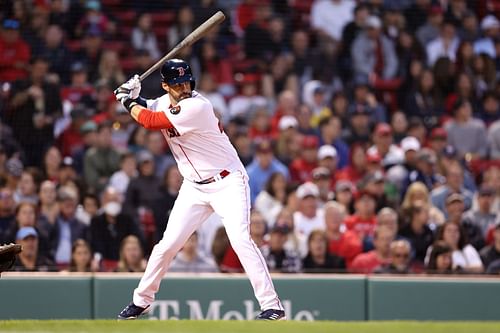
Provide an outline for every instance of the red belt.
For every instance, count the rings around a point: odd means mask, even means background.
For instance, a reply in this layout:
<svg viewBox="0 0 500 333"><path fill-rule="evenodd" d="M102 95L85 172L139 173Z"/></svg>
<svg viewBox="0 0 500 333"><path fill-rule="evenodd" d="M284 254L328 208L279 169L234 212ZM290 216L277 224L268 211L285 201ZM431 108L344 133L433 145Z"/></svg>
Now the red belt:
<svg viewBox="0 0 500 333"><path fill-rule="evenodd" d="M224 178L230 174L230 172L226 170L224 170L217 174L217 175L206 179L201 181L195 181L196 184L207 184L212 183L216 181L220 180Z"/></svg>

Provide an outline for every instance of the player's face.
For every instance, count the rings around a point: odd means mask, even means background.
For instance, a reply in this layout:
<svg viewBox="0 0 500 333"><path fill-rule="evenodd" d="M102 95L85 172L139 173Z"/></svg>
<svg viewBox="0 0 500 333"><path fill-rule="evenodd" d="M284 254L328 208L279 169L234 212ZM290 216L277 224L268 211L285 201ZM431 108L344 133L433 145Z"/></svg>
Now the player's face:
<svg viewBox="0 0 500 333"><path fill-rule="evenodd" d="M170 94L171 101L177 103L186 98L192 97L191 96L192 92L191 88L191 84L188 80L188 82L180 83L175 85L171 85L163 84L164 89L168 92L169 96Z"/></svg>

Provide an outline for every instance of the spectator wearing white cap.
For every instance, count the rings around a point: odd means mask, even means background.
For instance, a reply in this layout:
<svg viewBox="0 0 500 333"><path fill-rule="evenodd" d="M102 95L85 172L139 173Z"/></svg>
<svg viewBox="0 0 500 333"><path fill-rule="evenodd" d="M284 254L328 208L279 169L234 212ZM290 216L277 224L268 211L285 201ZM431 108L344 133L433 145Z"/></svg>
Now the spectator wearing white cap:
<svg viewBox="0 0 500 333"><path fill-rule="evenodd" d="M331 116L322 118L319 122L320 140L321 145L329 145L333 146L336 150L337 156L337 166L340 170L347 165L349 160L349 147L345 141L341 138L342 132L342 121L340 117L336 115L331 115Z"/></svg>
<svg viewBox="0 0 500 333"><path fill-rule="evenodd" d="M500 36L500 21L493 15L488 15L483 18L480 25L484 35L484 37L478 40L474 44L474 52L477 54L485 53L493 59L495 59L497 55L496 56L495 43L495 39L498 39Z"/></svg>
<svg viewBox="0 0 500 333"><path fill-rule="evenodd" d="M318 166L323 167L327 169L330 175L330 186L332 189L335 184L336 180L336 175L338 168L338 153L335 147L330 145L322 145L318 150L317 159L318 157Z"/></svg>
<svg viewBox="0 0 500 333"><path fill-rule="evenodd" d="M296 157L298 151L297 146L293 144L301 140L300 135L298 132L298 127L299 125L296 117L292 115L285 115L280 118L277 125L279 131L277 136L276 145L276 155L278 159L282 162L287 165Z"/></svg>
<svg viewBox="0 0 500 333"><path fill-rule="evenodd" d="M299 252L303 258L307 253L307 239L312 231L316 229L325 230L324 214L324 210L319 207L319 195L320 195L318 187L313 182L307 182L297 187L296 195L299 200L298 210L294 214L294 231L299 241Z"/></svg>
<svg viewBox="0 0 500 333"><path fill-rule="evenodd" d="M407 136L401 140L400 147L404 154L404 160L403 164L393 166L386 172L391 175L391 180L401 189L403 185L405 180L412 171L416 170L417 153L420 149L421 145L417 138L411 136Z"/></svg>
<svg viewBox="0 0 500 333"><path fill-rule="evenodd" d="M382 33L382 22L380 18L376 16L370 16L366 21L365 30L356 37L351 48L351 55L353 59L353 67L355 75L372 79L378 78L385 79L392 79L396 74L398 66L398 59L397 59L394 45L392 41Z"/></svg>

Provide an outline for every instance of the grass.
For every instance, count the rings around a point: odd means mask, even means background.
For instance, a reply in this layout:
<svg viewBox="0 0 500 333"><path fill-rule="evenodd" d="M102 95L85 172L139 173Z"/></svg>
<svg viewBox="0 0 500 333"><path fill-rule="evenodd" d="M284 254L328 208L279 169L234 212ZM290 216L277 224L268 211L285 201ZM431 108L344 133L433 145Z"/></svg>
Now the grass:
<svg viewBox="0 0 500 333"><path fill-rule="evenodd" d="M88 333L93 332L140 333L145 332L152 333L156 332L169 333L195 333L199 332L208 333L236 333L312 333L319 332L348 333L439 333L443 332L464 333L500 333L500 322L418 322L410 321L370 322L335 322L329 321L307 322L295 322L291 321L283 322L229 321L192 321L188 320L152 321L143 320L135 321L88 320L13 320L11 321L0 321L0 332L29 332L46 333L71 332Z"/></svg>

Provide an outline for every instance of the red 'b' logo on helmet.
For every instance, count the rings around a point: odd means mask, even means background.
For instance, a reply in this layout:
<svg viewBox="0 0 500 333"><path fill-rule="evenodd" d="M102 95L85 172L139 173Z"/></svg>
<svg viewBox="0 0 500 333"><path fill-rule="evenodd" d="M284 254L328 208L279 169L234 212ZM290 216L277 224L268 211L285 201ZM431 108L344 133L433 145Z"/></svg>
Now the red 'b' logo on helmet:
<svg viewBox="0 0 500 333"><path fill-rule="evenodd" d="M178 67L177 69L179 73L179 76L184 76L185 72L185 69L182 67Z"/></svg>

